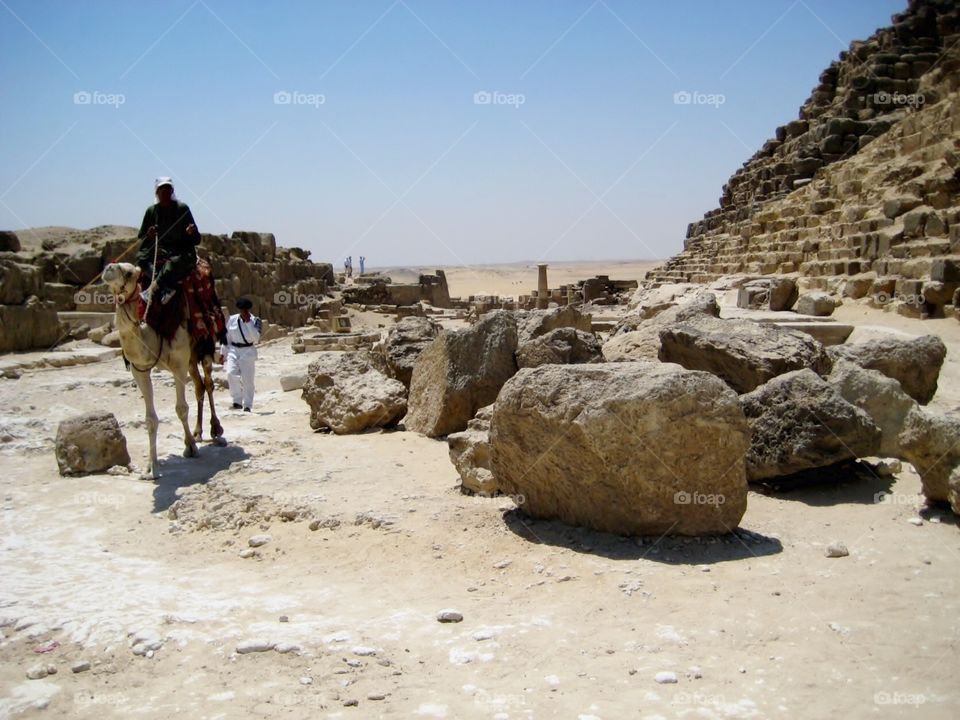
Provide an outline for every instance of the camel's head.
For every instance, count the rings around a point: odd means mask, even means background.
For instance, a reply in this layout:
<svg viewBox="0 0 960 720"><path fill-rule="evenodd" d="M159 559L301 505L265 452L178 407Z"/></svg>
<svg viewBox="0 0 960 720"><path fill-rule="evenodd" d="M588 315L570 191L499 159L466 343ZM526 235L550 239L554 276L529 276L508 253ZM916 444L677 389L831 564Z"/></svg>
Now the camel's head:
<svg viewBox="0 0 960 720"><path fill-rule="evenodd" d="M124 304L126 300L134 295L137 289L137 284L142 270L135 265L124 262L122 263L112 263L107 265L102 272L102 280L107 284L111 291L116 297L118 304Z"/></svg>

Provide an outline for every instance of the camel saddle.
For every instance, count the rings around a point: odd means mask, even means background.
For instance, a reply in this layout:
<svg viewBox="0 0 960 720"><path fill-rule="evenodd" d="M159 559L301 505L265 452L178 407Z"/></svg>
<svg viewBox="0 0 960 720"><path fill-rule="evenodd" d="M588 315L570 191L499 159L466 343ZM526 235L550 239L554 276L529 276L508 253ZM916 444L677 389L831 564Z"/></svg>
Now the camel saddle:
<svg viewBox="0 0 960 720"><path fill-rule="evenodd" d="M182 324L184 317L184 302L187 309L187 328L199 358L213 355L218 344L226 343L226 321L216 291L212 269L208 261L199 257L193 272L184 279L174 296L165 304L161 304L157 298L150 305L150 311L145 323L166 340L171 341ZM138 310L140 321L144 320L146 304L140 297ZM150 280L141 274L140 291L146 289Z"/></svg>

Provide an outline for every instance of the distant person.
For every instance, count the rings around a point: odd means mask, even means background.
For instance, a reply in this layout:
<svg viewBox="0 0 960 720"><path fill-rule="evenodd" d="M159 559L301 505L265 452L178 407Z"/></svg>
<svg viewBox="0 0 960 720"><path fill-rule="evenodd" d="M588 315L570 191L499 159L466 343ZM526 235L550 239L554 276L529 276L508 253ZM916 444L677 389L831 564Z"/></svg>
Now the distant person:
<svg viewBox="0 0 960 720"><path fill-rule="evenodd" d="M365 258L364 256L360 256L359 260L360 266L360 274L363 275L365 271L364 269L365 267Z"/></svg>
<svg viewBox="0 0 960 720"><path fill-rule="evenodd" d="M251 314L252 302L246 298L239 298L235 304L240 313L231 315L227 323L226 336L227 344L221 347L221 359L225 359L225 368L234 409L242 409L246 412L251 412L254 398L255 382L255 367L257 356L256 344L260 341L262 330L262 320Z"/></svg>
<svg viewBox="0 0 960 720"><path fill-rule="evenodd" d="M172 299L183 280L193 271L197 263L196 245L200 242L200 235L189 207L176 199L172 179L168 177L160 177L155 180L156 203L146 209L138 236L141 240L136 260L145 277L152 281L150 287L142 293L145 303L152 295L164 305ZM156 253L156 268L153 262Z"/></svg>
<svg viewBox="0 0 960 720"><path fill-rule="evenodd" d="M347 261L347 267L346 269L347 273L347 277L352 278L353 272L352 260L352 256L348 256Z"/></svg>

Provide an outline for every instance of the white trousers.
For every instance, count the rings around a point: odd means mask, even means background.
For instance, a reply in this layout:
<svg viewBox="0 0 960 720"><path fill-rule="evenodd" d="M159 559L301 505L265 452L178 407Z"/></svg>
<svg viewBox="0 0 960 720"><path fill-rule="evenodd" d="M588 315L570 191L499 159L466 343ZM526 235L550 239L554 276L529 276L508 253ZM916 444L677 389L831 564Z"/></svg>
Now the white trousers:
<svg viewBox="0 0 960 720"><path fill-rule="evenodd" d="M255 388L255 365L257 357L255 348L241 348L229 347L225 365L230 393L234 404L239 404L246 408L252 408Z"/></svg>

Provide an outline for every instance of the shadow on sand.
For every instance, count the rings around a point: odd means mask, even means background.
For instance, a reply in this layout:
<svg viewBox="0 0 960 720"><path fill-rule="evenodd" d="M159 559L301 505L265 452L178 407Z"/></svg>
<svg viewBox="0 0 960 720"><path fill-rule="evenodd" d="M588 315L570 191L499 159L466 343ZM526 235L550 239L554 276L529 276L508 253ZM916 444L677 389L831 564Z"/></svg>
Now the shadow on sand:
<svg viewBox="0 0 960 720"><path fill-rule="evenodd" d="M520 537L530 542L566 548L574 552L596 555L615 560L637 560L642 559L674 565L702 565L774 555L783 551L782 543L776 538L765 536L741 528L722 536L696 537L669 536L637 538L629 538L568 525L559 521L535 520L514 509L504 513L503 518L508 528Z"/></svg>
<svg viewBox="0 0 960 720"><path fill-rule="evenodd" d="M874 467L865 462L852 461L807 471L751 485L751 489L763 494L786 500L796 500L816 507L831 506L841 504L875 504L882 501L882 496L889 492L895 481L894 476L881 477Z"/></svg>
<svg viewBox="0 0 960 720"><path fill-rule="evenodd" d="M170 455L160 459L160 467L161 477L154 481L154 512L166 511L176 500L178 491L182 488L193 485L206 483L217 473L228 468L234 463L249 459L249 455L241 446L232 444L224 446L208 443L199 447L199 457L185 458L180 455Z"/></svg>

